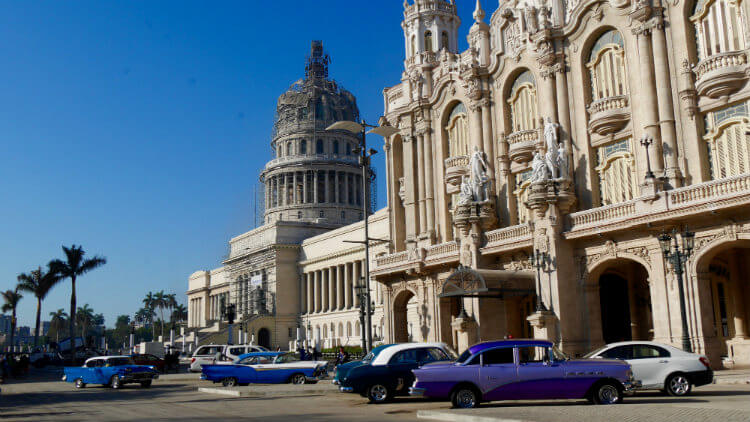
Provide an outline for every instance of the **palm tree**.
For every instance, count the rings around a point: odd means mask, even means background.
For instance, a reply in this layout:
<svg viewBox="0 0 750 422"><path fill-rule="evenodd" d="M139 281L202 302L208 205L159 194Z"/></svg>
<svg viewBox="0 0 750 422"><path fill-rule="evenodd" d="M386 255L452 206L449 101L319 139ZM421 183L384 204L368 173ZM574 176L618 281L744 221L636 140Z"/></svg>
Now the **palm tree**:
<svg viewBox="0 0 750 422"><path fill-rule="evenodd" d="M143 307L136 312L135 317L136 322L143 324L147 322L152 321L155 314L152 308L148 307ZM152 326L153 329L153 323Z"/></svg>
<svg viewBox="0 0 750 422"><path fill-rule="evenodd" d="M51 328L55 328L56 338L56 342L59 343L59 334L60 330L64 327L65 322L69 315L65 311L61 308L54 312L50 312L51 321L50 322Z"/></svg>
<svg viewBox="0 0 750 422"><path fill-rule="evenodd" d="M14 335L15 333L17 320L16 319L16 312L17 306L19 302L23 296L17 290L8 290L1 293L5 303L1 307L2 312L6 312L10 311L12 314L11 321L11 325L10 342L11 348L14 344Z"/></svg>
<svg viewBox="0 0 750 422"><path fill-rule="evenodd" d="M38 341L40 326L41 308L42 302L54 285L58 283L60 279L58 275L53 271L44 271L41 266L27 274L25 273L18 275L18 289L24 291L31 293L37 298L36 322L34 334L34 346L38 346Z"/></svg>
<svg viewBox="0 0 750 422"><path fill-rule="evenodd" d="M144 306L149 312L147 313L149 318L148 320L152 326L152 335L154 339L156 337L155 332L155 327L153 319L155 315L154 310L156 306L156 298L152 292L148 292L148 293L142 302L143 302Z"/></svg>
<svg viewBox="0 0 750 422"><path fill-rule="evenodd" d="M95 316L92 309L88 304L83 305L85 306L77 308L76 316L77 322L81 329L83 339L85 345L86 341L86 336L88 328L95 322Z"/></svg>
<svg viewBox="0 0 750 422"><path fill-rule="evenodd" d="M171 317L174 321L179 322L180 322L184 321L187 317L187 309L184 305L180 304L176 304L173 309Z"/></svg>
<svg viewBox="0 0 750 422"><path fill-rule="evenodd" d="M107 263L106 258L98 256L88 259L85 258L85 252L81 246L72 245L70 248L62 246L62 250L66 256L66 261L54 260L50 263L50 269L54 271L59 275L61 279L70 278L72 287L69 322L69 333L71 341L71 357L75 352L75 337L76 309L76 289L75 284L78 277Z"/></svg>
<svg viewBox="0 0 750 422"><path fill-rule="evenodd" d="M166 300L164 290L157 292L154 296L154 303L155 307L159 309L160 316L161 334L162 340L164 337L164 320L163 311L167 304L167 300Z"/></svg>
<svg viewBox="0 0 750 422"><path fill-rule="evenodd" d="M169 311L170 319L170 324L173 325L172 311L177 304L176 298L176 294L165 294L164 297L166 307Z"/></svg>

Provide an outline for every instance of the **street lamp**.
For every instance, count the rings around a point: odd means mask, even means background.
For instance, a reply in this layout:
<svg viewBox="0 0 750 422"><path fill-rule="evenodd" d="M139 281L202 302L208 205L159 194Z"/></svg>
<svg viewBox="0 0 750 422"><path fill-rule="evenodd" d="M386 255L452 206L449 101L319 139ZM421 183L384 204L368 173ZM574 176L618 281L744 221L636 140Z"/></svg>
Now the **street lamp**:
<svg viewBox="0 0 750 422"><path fill-rule="evenodd" d="M542 298L541 271L544 266L545 266L549 259L549 255L547 252L543 252L536 248L529 257L529 261L532 266L535 267L536 271L537 294L536 301L536 312L543 312L548 310L545 305Z"/></svg>
<svg viewBox="0 0 750 422"><path fill-rule="evenodd" d="M642 137L640 144L644 147L646 152L647 166L646 178L654 180L655 176L651 168L650 158L649 153L649 147L653 144L653 139L647 134Z"/></svg>
<svg viewBox="0 0 750 422"><path fill-rule="evenodd" d="M381 126L369 125L364 120L360 123L349 121L339 121L326 128L326 130L341 130L361 135L360 145L352 151L359 156L359 162L362 167L362 175L364 198L363 202L364 228L364 234L365 256L364 265L365 281L363 284L364 292L366 299L364 312L366 325L363 326L366 340L364 350L370 351L372 348L372 341L371 322L372 308L370 298L369 246L369 207L370 199L369 184L371 180L370 163L370 157L378 152L373 149L367 149L366 136L369 133L376 134L387 138L394 135L399 132L396 128L389 126Z"/></svg>
<svg viewBox="0 0 750 422"><path fill-rule="evenodd" d="M363 351L367 350L366 331L367 318L366 318L368 294L368 288L366 284L359 280L355 286L355 291L359 300L359 313L360 317L361 337L361 346Z"/></svg>
<svg viewBox="0 0 750 422"><path fill-rule="evenodd" d="M677 238L677 230L673 229L671 237L668 233L662 233L658 238L664 258L671 264L674 269L678 279L678 283L682 329L682 349L687 352L692 352L692 347L689 339L684 290L683 281L683 266L689 258L693 250L695 233L691 232L686 229L681 235L682 241L682 251Z"/></svg>

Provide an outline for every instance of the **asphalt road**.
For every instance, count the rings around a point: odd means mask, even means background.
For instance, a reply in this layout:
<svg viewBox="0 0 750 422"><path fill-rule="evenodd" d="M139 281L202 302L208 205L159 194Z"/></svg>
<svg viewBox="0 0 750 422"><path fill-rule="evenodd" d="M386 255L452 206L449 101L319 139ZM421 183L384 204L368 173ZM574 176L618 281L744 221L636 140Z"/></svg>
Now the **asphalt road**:
<svg viewBox="0 0 750 422"><path fill-rule="evenodd" d="M257 396L237 398L198 392L196 388L213 386L186 376L167 376L159 380L148 390L129 384L119 391L99 386L90 386L78 391L69 383L47 380L3 384L0 399L0 420L5 421L111 421L132 420L227 421L242 420L283 421L294 420L307 422L324 421L414 421L418 415L447 420L516 420L545 422L562 421L675 421L750 421L750 385L715 385L698 388L692 397L676 399L656 394L643 394L627 399L625 404L610 406L592 406L582 401L548 402L521 402L493 403L472 411L450 410L449 404L405 397L387 405L370 405L357 395L339 393L327 382L312 386L256 386L248 388Z"/></svg>

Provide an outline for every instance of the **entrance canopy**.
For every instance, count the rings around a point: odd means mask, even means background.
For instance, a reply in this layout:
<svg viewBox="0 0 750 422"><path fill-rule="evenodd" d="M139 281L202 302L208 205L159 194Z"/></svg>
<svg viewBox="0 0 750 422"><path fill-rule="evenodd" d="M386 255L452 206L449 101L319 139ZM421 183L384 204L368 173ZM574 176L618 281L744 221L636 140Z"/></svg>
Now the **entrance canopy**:
<svg viewBox="0 0 750 422"><path fill-rule="evenodd" d="M533 271L490 270L486 269L473 269L468 267L460 266L444 281L439 297L500 297L531 294L535 293L534 283L535 279Z"/></svg>

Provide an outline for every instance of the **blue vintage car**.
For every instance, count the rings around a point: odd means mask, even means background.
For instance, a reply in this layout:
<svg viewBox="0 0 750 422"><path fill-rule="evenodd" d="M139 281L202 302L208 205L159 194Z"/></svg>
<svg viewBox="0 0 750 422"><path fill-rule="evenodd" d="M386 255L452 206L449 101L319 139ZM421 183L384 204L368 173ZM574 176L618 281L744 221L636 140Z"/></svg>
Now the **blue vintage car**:
<svg viewBox="0 0 750 422"><path fill-rule="evenodd" d="M340 385L340 380L344 377L354 368L360 366L369 364L374 358L378 356L381 351L388 347L394 344L387 344L379 346L373 348L371 352L364 356L362 360L353 361L338 365L335 369L334 379L333 377L332 383L336 385Z"/></svg>
<svg viewBox="0 0 750 422"><path fill-rule="evenodd" d="M136 365L130 356L101 356L88 359L82 367L65 367L62 380L73 383L76 388L83 388L88 384L100 384L111 387L118 390L122 385L130 383L139 383L142 387L147 388L151 386L153 380L158 378L158 372L153 366Z"/></svg>
<svg viewBox="0 0 750 422"><path fill-rule="evenodd" d="M327 376L327 361L300 361L294 353L288 352L256 352L241 355L232 363L226 363L210 365L203 365L201 379L211 381L215 383L221 382L223 386L228 387L245 384L256 383L266 384L281 383L303 384L317 381Z"/></svg>
<svg viewBox="0 0 750 422"><path fill-rule="evenodd" d="M426 365L414 371L415 381L410 391L410 395L450 400L455 407L464 408L476 407L481 401L555 399L585 399L598 404L612 404L621 402L623 394L630 392L640 384L634 380L630 364L616 360L594 359L572 360L556 349L551 342L542 340L503 340L481 343L470 347L454 363Z"/></svg>

